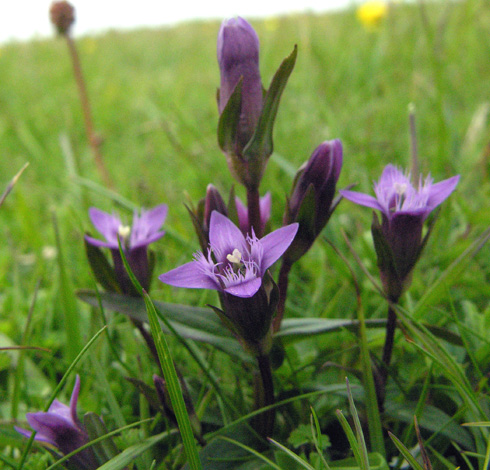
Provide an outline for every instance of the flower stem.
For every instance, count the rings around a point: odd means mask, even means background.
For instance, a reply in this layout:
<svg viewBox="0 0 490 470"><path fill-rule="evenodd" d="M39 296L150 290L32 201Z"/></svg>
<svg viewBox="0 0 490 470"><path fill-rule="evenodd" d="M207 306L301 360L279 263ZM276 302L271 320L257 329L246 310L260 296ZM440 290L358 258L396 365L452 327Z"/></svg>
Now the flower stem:
<svg viewBox="0 0 490 470"><path fill-rule="evenodd" d="M101 177L106 185L111 188L113 187L112 181L105 165L100 150L101 139L95 134L92 118L92 114L81 66L78 53L72 37L68 34L63 35L66 39L72 62L73 70L79 93L83 114L87 138L92 151L97 169Z"/></svg>
<svg viewBox="0 0 490 470"><path fill-rule="evenodd" d="M258 355L257 357L260 380L258 377L255 384L255 400L256 410L274 404L274 389L271 364L269 354L265 355ZM259 434L265 438L272 436L275 419L275 409L270 409L257 416L254 421L254 427Z"/></svg>
<svg viewBox="0 0 490 470"><path fill-rule="evenodd" d="M392 356L395 332L396 330L397 318L395 309L390 305L388 309L388 315L387 319L385 343L383 348L382 365L378 390L377 391L378 404L381 411L383 410L386 391L386 384L388 376L388 372Z"/></svg>
<svg viewBox="0 0 490 470"><path fill-rule="evenodd" d="M289 275L292 265L292 264L284 260L283 261L280 269L278 282L279 294L279 299L277 307L276 314L273 320L273 332L276 333L280 328L284 313L287 294Z"/></svg>
<svg viewBox="0 0 490 470"><path fill-rule="evenodd" d="M261 238L262 236L261 224L260 201L260 197L259 193L258 188L247 188L247 200L249 223L249 231L251 231L252 227L257 238Z"/></svg>

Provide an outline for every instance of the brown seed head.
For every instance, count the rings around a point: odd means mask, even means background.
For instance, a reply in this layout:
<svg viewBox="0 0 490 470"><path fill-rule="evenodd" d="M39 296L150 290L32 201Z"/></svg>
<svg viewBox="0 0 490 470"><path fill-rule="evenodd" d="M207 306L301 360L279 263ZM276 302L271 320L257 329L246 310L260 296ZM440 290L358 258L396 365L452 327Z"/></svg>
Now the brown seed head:
<svg viewBox="0 0 490 470"><path fill-rule="evenodd" d="M55 1L51 4L50 11L50 17L51 21L56 28L58 33L63 35L68 33L71 27L75 20L75 10L73 6L68 2L63 0L64 1Z"/></svg>

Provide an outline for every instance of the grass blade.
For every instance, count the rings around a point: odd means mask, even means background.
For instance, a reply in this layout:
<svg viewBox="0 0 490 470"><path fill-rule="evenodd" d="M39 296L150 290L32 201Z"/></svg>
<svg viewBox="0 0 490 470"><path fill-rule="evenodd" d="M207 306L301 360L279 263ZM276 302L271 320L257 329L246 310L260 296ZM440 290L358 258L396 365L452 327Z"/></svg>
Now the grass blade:
<svg viewBox="0 0 490 470"><path fill-rule="evenodd" d="M156 347L160 364L168 390L170 399L182 439L189 466L191 470L201 470L202 466L199 457L197 447L186 406L184 400L180 384L170 352L168 345L159 323L157 313L153 304L148 294L144 290L132 272L125 255L119 240L118 239L120 253L126 270L134 286L143 296L147 310L151 333Z"/></svg>

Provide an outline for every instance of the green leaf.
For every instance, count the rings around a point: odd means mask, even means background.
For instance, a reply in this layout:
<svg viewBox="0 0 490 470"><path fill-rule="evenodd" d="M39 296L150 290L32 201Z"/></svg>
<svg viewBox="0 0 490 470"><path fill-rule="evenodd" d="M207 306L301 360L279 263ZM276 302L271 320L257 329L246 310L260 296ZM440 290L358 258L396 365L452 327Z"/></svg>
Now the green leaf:
<svg viewBox="0 0 490 470"><path fill-rule="evenodd" d="M93 274L95 278L105 290L112 292L122 292L116 278L115 273L113 268L110 264L100 248L93 245L84 239L86 254Z"/></svg>
<svg viewBox="0 0 490 470"><path fill-rule="evenodd" d="M385 459L381 454L377 453L370 453L368 456L369 468L372 470L389 470L389 467ZM355 458L351 457L346 459L335 461L330 464L331 469L340 470L357 470L360 468L357 464Z"/></svg>
<svg viewBox="0 0 490 470"><path fill-rule="evenodd" d="M160 365L170 398L171 404L173 408L182 440L188 463L191 470L201 470L201 463L198 455L196 442L195 440L180 384L169 348L167 342L159 324L156 311L151 299L132 272L121 245L121 241L118 239L119 250L124 266L137 292L143 295L150 325L150 329L156 348Z"/></svg>
<svg viewBox="0 0 490 470"><path fill-rule="evenodd" d="M284 446L271 438L267 439L275 446L277 447L286 454L303 468L307 470L316 470L311 465L289 449Z"/></svg>
<svg viewBox="0 0 490 470"><path fill-rule="evenodd" d="M442 435L455 442L467 449L473 448L474 443L468 431L452 420L452 418L441 410L431 405L426 404L418 417L418 423L420 427L435 433ZM391 402L386 405L385 416L409 424L413 423L413 418L416 413L416 402L405 402L398 404Z"/></svg>
<svg viewBox="0 0 490 470"><path fill-rule="evenodd" d="M264 105L255 131L251 139L243 151L244 157L248 160L256 159L258 155L260 162L256 162L262 166L262 159L268 158L273 153L273 128L278 109L279 103L289 77L294 67L297 55L297 46L295 46L291 54L283 61L273 77L269 88L265 96Z"/></svg>
<svg viewBox="0 0 490 470"><path fill-rule="evenodd" d="M312 426L309 424L300 424L297 428L292 431L288 439L288 443L295 448L298 448L306 444L315 445L315 437L312 432ZM319 433L318 438L318 443L319 447L323 450L330 446L330 441L328 436Z"/></svg>
<svg viewBox="0 0 490 470"><path fill-rule="evenodd" d="M209 344L232 356L237 357L245 361L251 361L250 357L243 351L238 342L223 325L212 309L160 302L154 302L157 314L160 318L165 317L182 337ZM148 322L148 319L143 299L105 292L100 294L102 306L106 310L122 313L139 321ZM95 307L99 307L99 301L96 292L89 290L80 290L76 293L80 299ZM160 326L164 332L168 333L168 330L161 321Z"/></svg>
<svg viewBox="0 0 490 470"><path fill-rule="evenodd" d="M414 309L412 315L414 320L420 320L428 306L433 302L444 297L448 288L452 285L457 282L462 272L490 238L490 229L487 229L449 266L433 284L426 289L424 294L420 299Z"/></svg>
<svg viewBox="0 0 490 470"><path fill-rule="evenodd" d="M359 322L356 320L333 319L317 318L287 318L282 321L281 328L275 336L281 337L285 340L295 339L291 337L308 337L312 335L316 335L338 331L342 329L355 330L359 329ZM381 319L382 320L370 320L366 321L367 326L378 328L384 328L386 321Z"/></svg>
<svg viewBox="0 0 490 470"><path fill-rule="evenodd" d="M414 470L424 470L421 464L418 463L416 459L412 456L410 452L402 442L395 436L390 432L388 430L388 433L395 445L404 457Z"/></svg>
<svg viewBox="0 0 490 470"><path fill-rule="evenodd" d="M237 468L250 454L242 447L244 446L255 449L261 449L263 445L257 436L246 423L242 423L229 429L225 430L223 434L212 440L199 452L203 470L227 470ZM186 465L183 470L187 470L190 466ZM229 440L233 440L233 445Z"/></svg>
<svg viewBox="0 0 490 470"><path fill-rule="evenodd" d="M190 470L201 470L201 463L198 454L195 440L180 384L166 340L162 332L153 303L146 293L144 298L147 309L151 332L156 346L160 363L170 398L182 439L185 451L189 464ZM126 261L123 259L126 266Z"/></svg>
<svg viewBox="0 0 490 470"><path fill-rule="evenodd" d="M89 412L84 415L83 423L91 441L93 440L106 435L108 432L106 426L99 416L92 412ZM119 451L112 438L107 438L92 445L92 448L96 455L99 463L105 463L119 454Z"/></svg>
<svg viewBox="0 0 490 470"><path fill-rule="evenodd" d="M332 319L322 318L287 318L282 321L281 328L275 335L282 338L286 341L292 341L308 337L312 335L318 335L338 331L344 329L351 331L358 331L359 327L359 320ZM435 336L457 346L463 346L463 341L459 335L444 328L436 325L428 325L421 323ZM365 321L367 328L384 328L386 324L386 319L371 319Z"/></svg>
<svg viewBox="0 0 490 470"><path fill-rule="evenodd" d="M98 470L122 470L126 466L132 463L139 456L166 437L170 435L167 431L162 433L148 438L139 443L129 447L115 457L98 468Z"/></svg>
<svg viewBox="0 0 490 470"><path fill-rule="evenodd" d="M219 118L218 125L218 144L223 151L229 153L234 153L236 144L236 134L241 112L241 95L243 78L240 78L224 109Z"/></svg>

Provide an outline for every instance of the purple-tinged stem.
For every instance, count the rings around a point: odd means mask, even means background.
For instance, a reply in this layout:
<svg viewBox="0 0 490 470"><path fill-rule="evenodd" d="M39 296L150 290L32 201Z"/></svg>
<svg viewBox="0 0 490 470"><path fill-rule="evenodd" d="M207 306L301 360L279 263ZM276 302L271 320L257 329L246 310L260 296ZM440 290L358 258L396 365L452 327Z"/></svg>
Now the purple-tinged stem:
<svg viewBox="0 0 490 470"><path fill-rule="evenodd" d="M251 231L252 227L257 238L261 238L262 236L261 222L260 199L258 188L247 188L247 203L248 209L249 227L250 233Z"/></svg>
<svg viewBox="0 0 490 470"><path fill-rule="evenodd" d="M280 269L278 282L279 294L279 299L276 311L276 315L273 319L273 332L276 333L280 328L282 320L284 316L285 306L287 296L287 292L289 279L289 275L292 265L285 261L283 261Z"/></svg>
<svg viewBox="0 0 490 470"><path fill-rule="evenodd" d="M274 396L274 389L271 364L269 355L259 355L257 358L260 376L260 380L257 380L255 386L255 394L256 410L267 406L273 405L275 401ZM257 416L254 421L254 426L256 430L262 437L266 438L272 436L275 419L275 409L270 409Z"/></svg>
<svg viewBox="0 0 490 470"><path fill-rule="evenodd" d="M386 385L388 377L388 372L391 361L393 349L395 332L396 332L397 318L395 309L390 304L388 311L385 342L383 350L382 361L379 385L377 392L378 400L378 404L381 412L383 410L386 391ZM396 301L392 302L396 304Z"/></svg>
<svg viewBox="0 0 490 470"><path fill-rule="evenodd" d="M78 89L81 103L87 137L90 147L92 151L97 169L104 182L108 187L112 188L113 186L112 180L103 161L102 155L100 150L101 140L95 133L92 118L91 106L89 101L79 57L74 41L69 34L63 34L66 39L72 62L74 74Z"/></svg>

